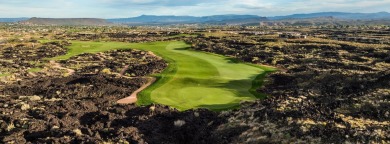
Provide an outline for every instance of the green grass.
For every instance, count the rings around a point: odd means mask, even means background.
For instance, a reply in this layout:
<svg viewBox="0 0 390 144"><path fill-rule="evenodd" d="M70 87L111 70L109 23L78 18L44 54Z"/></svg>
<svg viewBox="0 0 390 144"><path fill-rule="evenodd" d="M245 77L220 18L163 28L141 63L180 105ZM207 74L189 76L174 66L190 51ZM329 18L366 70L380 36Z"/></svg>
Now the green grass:
<svg viewBox="0 0 390 144"><path fill-rule="evenodd" d="M163 73L152 75L158 79L155 83L140 93L137 104L142 105L147 105L153 103L158 103L171 106L180 110L186 110L196 108L205 108L218 111L238 107L241 101L251 101L265 96L254 91L262 84L265 73L276 70L271 68L237 62L236 60L219 55L202 52L193 51L188 49L189 45L179 41L169 42L137 43L101 42L86 42L74 41L67 55L54 58L55 60L66 59L72 56L87 52L92 53L116 49L126 49L130 48L151 51L160 56L169 62L169 67L162 72Z"/></svg>
<svg viewBox="0 0 390 144"><path fill-rule="evenodd" d="M2 73L1 72L0 77L9 76L12 74L6 73Z"/></svg>
<svg viewBox="0 0 390 144"><path fill-rule="evenodd" d="M141 93L139 104L148 104L148 102L155 102L171 106L181 110L185 110L193 108L205 108L215 110L223 110L238 107L241 101L249 101L265 96L251 91L252 87L258 87L262 83L262 78L267 71L272 71L273 69L260 68L260 67L242 63L238 63L226 57L207 53L188 50L189 45L182 42L171 42L171 43L163 45L165 43L154 43L155 46L151 48L136 48L153 51L157 54L162 56L169 61L170 67L161 74L157 75L159 79L156 83Z"/></svg>
<svg viewBox="0 0 390 144"><path fill-rule="evenodd" d="M43 43L53 42L52 41L52 40L43 39L39 39L38 42Z"/></svg>
<svg viewBox="0 0 390 144"><path fill-rule="evenodd" d="M72 45L68 47L69 49L68 53L65 55L60 56L52 58L49 59L52 60L65 60L70 58L70 57L78 55L84 53L95 53L112 50L117 49L123 49L127 48L128 49L130 48L128 43L114 42L95 42L75 41L71 41Z"/></svg>
<svg viewBox="0 0 390 144"><path fill-rule="evenodd" d="M42 71L42 68L37 68L39 67L35 68L28 69L28 72L34 72L34 73Z"/></svg>

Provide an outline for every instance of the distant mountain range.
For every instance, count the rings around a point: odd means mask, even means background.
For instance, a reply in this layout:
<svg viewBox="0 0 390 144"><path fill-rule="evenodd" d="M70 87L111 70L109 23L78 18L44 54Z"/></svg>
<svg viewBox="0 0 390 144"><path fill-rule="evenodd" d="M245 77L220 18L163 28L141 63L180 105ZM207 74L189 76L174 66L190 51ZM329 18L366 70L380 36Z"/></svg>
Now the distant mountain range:
<svg viewBox="0 0 390 144"><path fill-rule="evenodd" d="M201 17L187 16L162 16L146 15L142 15L138 17L128 18L108 19L106 20L113 23L132 24L167 24L188 23L199 23L216 24L237 23L237 24L244 23L253 23L251 22L257 23L261 21L268 20L264 17L262 17L255 15L223 15L205 16Z"/></svg>
<svg viewBox="0 0 390 144"><path fill-rule="evenodd" d="M320 26L339 25L390 25L390 19L371 19L363 20L357 19L359 20L349 19L340 19L332 17L316 17L314 18L293 18L277 20L272 20L264 21L260 22L260 25L265 26Z"/></svg>
<svg viewBox="0 0 390 144"><path fill-rule="evenodd" d="M93 25L98 26L109 25L113 25L104 19L90 18L34 18L36 17L23 21L22 21L19 23L26 24L45 25Z"/></svg>
<svg viewBox="0 0 390 144"><path fill-rule="evenodd" d="M0 22L18 22L31 24L50 25L108 25L115 24L138 25L158 25L181 24L234 24L238 25L259 24L260 22L267 25L297 25L302 24L306 25L325 24L336 24L341 22L341 24L349 24L349 22L355 23L357 22L362 23L361 20L365 23L375 22L375 24L388 24L390 21L390 13L386 12L370 13L356 13L334 12L319 12L321 13L300 14L296 14L284 16L267 17L263 17L255 15L220 15L196 17L194 16L166 16L142 15L137 17L127 18L104 19L86 18L59 18L61 19L53 18L0 18Z"/></svg>
<svg viewBox="0 0 390 144"><path fill-rule="evenodd" d="M382 20L382 19L386 20L390 20L390 13L385 12L371 13L355 13L333 12L322 12L320 13L300 14L296 14L284 16L267 17L263 17L255 15L225 15L205 16L201 17L187 16L164 16L144 15L137 17L129 18L107 19L107 21L114 23L128 24L132 24L136 25L141 24L165 24L188 23L214 24L247 24L263 22L267 22L295 20L296 21L304 20L313 19L317 21L322 20L329 21L329 20L333 21L356 20Z"/></svg>
<svg viewBox="0 0 390 144"><path fill-rule="evenodd" d="M0 18L0 22L9 22L7 23L13 22L17 22L27 20L30 18Z"/></svg>
<svg viewBox="0 0 390 144"><path fill-rule="evenodd" d="M339 19L356 20L371 20L386 19L390 19L390 13L386 12L370 13L354 13L336 12L320 12L320 13L300 14L296 14L284 16L266 17L270 20L277 20L296 19L305 19L310 18L327 17L331 17Z"/></svg>

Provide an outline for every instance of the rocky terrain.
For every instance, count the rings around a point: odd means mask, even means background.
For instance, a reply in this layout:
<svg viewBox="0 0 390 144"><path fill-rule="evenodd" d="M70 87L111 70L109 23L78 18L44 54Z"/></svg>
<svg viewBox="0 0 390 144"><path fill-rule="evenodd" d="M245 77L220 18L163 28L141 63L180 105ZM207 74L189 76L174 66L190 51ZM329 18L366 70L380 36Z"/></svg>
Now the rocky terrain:
<svg viewBox="0 0 390 144"><path fill-rule="evenodd" d="M76 75L72 76L60 78L33 79L10 85L0 89L2 95L0 101L0 109L2 113L0 115L0 137L3 143L83 143L81 142L102 143L106 142L115 143L178 143L199 142L206 143L213 139L209 130L214 129L223 120L215 113L204 110L181 112L171 109L165 106L156 105L144 107L140 107L133 105L122 105L116 104L116 100L126 97L139 87L145 82L143 78L136 78L130 79L115 77L104 75Z"/></svg>
<svg viewBox="0 0 390 144"><path fill-rule="evenodd" d="M84 54L72 57L68 60L62 62L65 67L71 68L75 70L79 73L95 73L103 72L109 74L114 73L121 74L129 76L147 76L148 74L161 72L167 65L165 61L150 52L141 51L137 50L116 50L107 52L94 54Z"/></svg>
<svg viewBox="0 0 390 144"><path fill-rule="evenodd" d="M75 68L75 75L64 75L64 72L49 66L44 66L43 71L29 75L24 75L24 79L0 83L0 122L0 138L3 143L76 143L85 142L102 143L106 142L115 143L158 143L162 142L167 143L207 142L214 139L211 135L211 131L204 130L213 129L224 120L218 117L217 113L205 110L180 112L165 106L155 105L144 107L140 107L133 105L119 105L115 101L128 96L147 81L143 76L158 72L166 68L166 63L160 58L149 52L133 50L116 50L102 53L79 55L61 63L64 67ZM15 57L22 57L24 53L14 53ZM17 71L15 77L22 76ZM126 77L122 77L121 70ZM78 65L81 60L83 64Z"/></svg>
<svg viewBox="0 0 390 144"><path fill-rule="evenodd" d="M67 40L72 40L93 41L104 41L102 40L109 41L117 41L122 42L139 43L148 42L163 41L167 41L180 40L183 36L179 35L179 33L169 34L162 32L160 33L144 31L140 31L142 32L128 33L124 32L108 33L102 33L104 32L96 33L81 33L75 34L73 33L61 34L54 36L56 39Z"/></svg>
<svg viewBox="0 0 390 144"><path fill-rule="evenodd" d="M389 99L390 93L390 46L384 45L350 43L327 40L314 39L308 40L281 40L277 38L254 38L245 40L241 37L231 38L201 37L190 41L195 49L231 56L247 62L264 64L279 67L281 71L268 75L268 82L257 91L270 95L267 99L246 105L241 109L228 114L228 123L221 125L217 131L222 131L232 128L240 128L244 131L231 141L239 143L243 142L248 143L268 142L281 143L293 142L316 143L337 143L341 142L364 143L389 143L390 110L390 103Z"/></svg>
<svg viewBox="0 0 390 144"><path fill-rule="evenodd" d="M234 35L226 36L201 36L194 38L173 38L185 40L192 45L192 49L225 55L246 62L277 67L280 71L268 75L263 87L258 88L258 92L267 94L268 98L249 103L243 103L240 109L221 112L215 112L201 109L181 112L163 105L140 106L116 104L117 100L128 96L146 82L145 76L162 71L168 65L165 61L150 52L134 50L116 50L92 54L82 54L63 61L51 63L47 58L66 54L68 42L42 43L30 42L19 45L15 42L0 45L0 143L204 143L390 143L390 101L390 46L385 44L369 44L338 41L318 38L298 39L281 39L276 36L265 35L255 36ZM122 36L114 41L128 41L137 37ZM68 74L66 69L72 69L75 73ZM159 39L150 38L145 41L154 41Z"/></svg>
<svg viewBox="0 0 390 144"><path fill-rule="evenodd" d="M53 69L46 69L48 68L47 64L48 62L47 58L51 58L57 56L66 54L67 50L66 46L70 46L70 43L64 41L62 42L58 42L40 43L36 41L31 42L23 43L15 45L13 44L7 45L3 48L0 49L0 67L1 65L0 74L4 75L0 79L1 82L10 83L20 80L37 76L36 72L44 72L40 75L52 75L56 71Z"/></svg>

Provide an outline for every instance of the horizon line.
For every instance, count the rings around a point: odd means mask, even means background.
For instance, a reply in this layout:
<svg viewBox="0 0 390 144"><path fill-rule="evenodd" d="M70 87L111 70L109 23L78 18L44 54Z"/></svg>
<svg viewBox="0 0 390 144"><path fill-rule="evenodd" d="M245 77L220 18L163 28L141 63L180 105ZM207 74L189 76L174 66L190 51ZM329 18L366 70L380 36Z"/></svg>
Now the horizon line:
<svg viewBox="0 0 390 144"><path fill-rule="evenodd" d="M284 15L267 16L263 16L254 14L224 14L208 15L200 16L182 15L156 15L142 14L137 16L129 17L114 17L108 18L90 17L39 17L35 16L29 17L0 17L0 18L5 19L9 19L28 18L43 18L62 19L82 19L86 19L90 18L97 19L111 19L130 18L134 18L144 16L172 16L181 17L179 16L188 17L202 17L213 16L217 16L236 15L249 15L253 16L266 17L266 18L271 17L288 16L292 15L307 14L326 13L340 13L359 14L369 14L382 13L386 13L390 14L390 12L388 11L381 11L368 13L367 11L366 13L360 12L347 12L337 11L333 11L325 12L327 11L323 11L321 12L302 13L295 13Z"/></svg>

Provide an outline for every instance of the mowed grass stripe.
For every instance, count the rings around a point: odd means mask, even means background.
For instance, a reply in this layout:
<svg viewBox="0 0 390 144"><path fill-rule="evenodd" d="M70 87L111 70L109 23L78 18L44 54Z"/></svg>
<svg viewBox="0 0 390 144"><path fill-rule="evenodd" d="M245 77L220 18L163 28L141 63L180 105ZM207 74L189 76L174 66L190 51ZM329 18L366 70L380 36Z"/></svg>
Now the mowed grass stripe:
<svg viewBox="0 0 390 144"><path fill-rule="evenodd" d="M151 51L165 59L170 64L162 73L153 75L158 80L139 94L137 104L142 105L147 105L153 103L158 103L168 105L181 110L186 110L196 108L205 108L213 110L223 110L238 107L241 101L251 101L264 95L256 93L252 88L261 85L262 78L265 74L273 69L242 63L238 63L226 57L218 55L189 50L189 45L179 41L167 42L137 43L103 42L90 42L72 41L73 45L69 47L69 54L54 58L54 60L67 59L72 56L84 53L93 53L106 51L116 49L128 49L132 48L137 49Z"/></svg>
<svg viewBox="0 0 390 144"><path fill-rule="evenodd" d="M185 110L191 108L196 108L197 104L207 96L197 94L196 92L204 89L198 89L204 87L213 87L215 83L210 83L210 81L216 81L220 75L216 67L205 60L198 58L185 54L179 53L177 49L189 47L183 43L179 42L169 44L166 48L167 56L169 56L176 61L177 65L177 71L170 81L156 89L151 93L151 100L164 104L172 106L181 110ZM191 91L194 87L196 91Z"/></svg>

